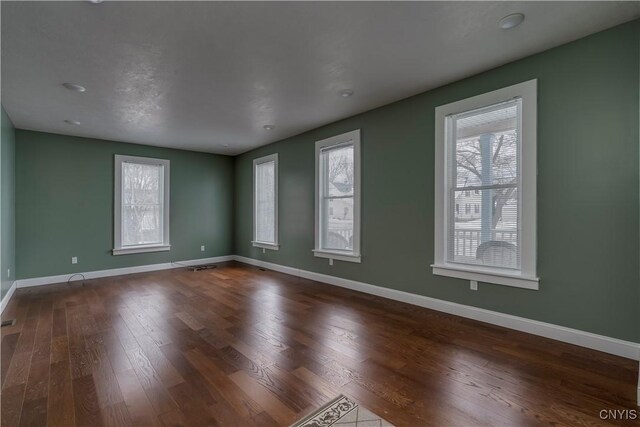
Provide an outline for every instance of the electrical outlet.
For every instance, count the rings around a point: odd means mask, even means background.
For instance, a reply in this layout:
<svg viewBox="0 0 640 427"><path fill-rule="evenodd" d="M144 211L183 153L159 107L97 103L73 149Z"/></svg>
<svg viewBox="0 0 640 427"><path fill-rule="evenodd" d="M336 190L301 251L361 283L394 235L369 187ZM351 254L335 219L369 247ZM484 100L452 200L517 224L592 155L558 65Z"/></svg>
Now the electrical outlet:
<svg viewBox="0 0 640 427"><path fill-rule="evenodd" d="M333 266L333 259L329 259L329 265L332 266Z"/></svg>
<svg viewBox="0 0 640 427"><path fill-rule="evenodd" d="M73 264L77 264L78 262L78 257L72 257L71 259L71 263Z"/></svg>
<svg viewBox="0 0 640 427"><path fill-rule="evenodd" d="M7 269L7 278L10 278L11 272L11 270L9 269Z"/></svg>
<svg viewBox="0 0 640 427"><path fill-rule="evenodd" d="M478 283L479 282L471 280L473 281L470 281L470 290L477 291L478 289Z"/></svg>
<svg viewBox="0 0 640 427"><path fill-rule="evenodd" d="M201 245L201 246L200 250L203 251L205 251L205 245Z"/></svg>

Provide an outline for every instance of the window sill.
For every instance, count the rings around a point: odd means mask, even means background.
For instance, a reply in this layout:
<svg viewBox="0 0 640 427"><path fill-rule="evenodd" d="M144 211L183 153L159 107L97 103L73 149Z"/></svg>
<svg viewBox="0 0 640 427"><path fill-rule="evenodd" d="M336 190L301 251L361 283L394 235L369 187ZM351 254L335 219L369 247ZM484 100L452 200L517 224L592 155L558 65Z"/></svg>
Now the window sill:
<svg viewBox="0 0 640 427"><path fill-rule="evenodd" d="M477 269L445 264L441 265L431 265L432 269L434 275L444 276L476 281L481 282L515 287L533 290L539 290L539 278L517 274L513 274L487 269Z"/></svg>
<svg viewBox="0 0 640 427"><path fill-rule="evenodd" d="M324 258L335 260L344 261L348 262L361 263L361 256L358 254L354 254L348 253L319 250L315 249L317 250L313 250L314 256Z"/></svg>
<svg viewBox="0 0 640 427"><path fill-rule="evenodd" d="M273 250L279 250L279 245L277 244L264 243L255 241L251 241L252 245L259 248Z"/></svg>
<svg viewBox="0 0 640 427"><path fill-rule="evenodd" d="M168 251L171 249L171 245L142 245L138 246L132 246L120 248L114 248L112 251L114 255L122 255L140 253L153 252Z"/></svg>

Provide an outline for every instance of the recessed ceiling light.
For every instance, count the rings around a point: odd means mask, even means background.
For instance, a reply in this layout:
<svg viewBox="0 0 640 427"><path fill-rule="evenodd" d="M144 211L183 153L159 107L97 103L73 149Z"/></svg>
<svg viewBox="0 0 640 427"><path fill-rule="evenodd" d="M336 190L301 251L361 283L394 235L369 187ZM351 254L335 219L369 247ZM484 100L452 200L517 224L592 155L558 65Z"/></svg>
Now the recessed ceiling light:
<svg viewBox="0 0 640 427"><path fill-rule="evenodd" d="M86 0L89 1L91 3L95 4L99 4L103 2L103 0Z"/></svg>
<svg viewBox="0 0 640 427"><path fill-rule="evenodd" d="M79 121L73 120L64 120L64 122L70 125L79 126L81 123Z"/></svg>
<svg viewBox="0 0 640 427"><path fill-rule="evenodd" d="M275 126L273 125L264 125L263 128L268 131L274 130L275 128Z"/></svg>
<svg viewBox="0 0 640 427"><path fill-rule="evenodd" d="M62 86L69 90L80 92L85 92L86 90L86 88L80 85L72 83L63 83Z"/></svg>
<svg viewBox="0 0 640 427"><path fill-rule="evenodd" d="M344 89L339 92L340 96L345 97L351 97L354 93L354 91L350 89Z"/></svg>
<svg viewBox="0 0 640 427"><path fill-rule="evenodd" d="M523 22L525 18L524 14L520 13L516 13L505 16L499 22L499 27L504 30L507 30L515 27L519 25Z"/></svg>
<svg viewBox="0 0 640 427"><path fill-rule="evenodd" d="M224 144L223 147L228 148L229 146L229 144Z"/></svg>

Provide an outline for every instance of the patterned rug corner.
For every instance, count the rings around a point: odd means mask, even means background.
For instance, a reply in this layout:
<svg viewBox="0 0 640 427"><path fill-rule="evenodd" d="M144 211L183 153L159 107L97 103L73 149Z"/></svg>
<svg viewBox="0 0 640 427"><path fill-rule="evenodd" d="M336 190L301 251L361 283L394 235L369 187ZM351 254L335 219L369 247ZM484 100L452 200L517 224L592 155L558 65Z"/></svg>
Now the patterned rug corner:
<svg viewBox="0 0 640 427"><path fill-rule="evenodd" d="M340 427L394 427L392 424L343 395L342 394L321 407L310 415L295 423L290 427L327 427L331 426Z"/></svg>

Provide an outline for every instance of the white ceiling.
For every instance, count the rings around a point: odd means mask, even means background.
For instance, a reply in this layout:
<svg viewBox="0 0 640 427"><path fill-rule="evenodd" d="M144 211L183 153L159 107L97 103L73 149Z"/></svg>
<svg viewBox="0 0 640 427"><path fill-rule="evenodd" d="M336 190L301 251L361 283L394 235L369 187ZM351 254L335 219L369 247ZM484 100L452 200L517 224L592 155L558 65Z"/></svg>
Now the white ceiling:
<svg viewBox="0 0 640 427"><path fill-rule="evenodd" d="M2 103L17 128L227 154L235 154L395 101L584 36L640 16L640 2L218 2L106 2L97 5L87 2L2 2ZM506 32L497 28L498 19L513 12L525 12L525 23ZM66 81L86 86L86 93L71 92L60 85ZM340 89L354 89L355 95L347 99L339 96ZM80 120L81 126L67 125L64 120ZM270 132L262 128L267 123L277 126Z"/></svg>

